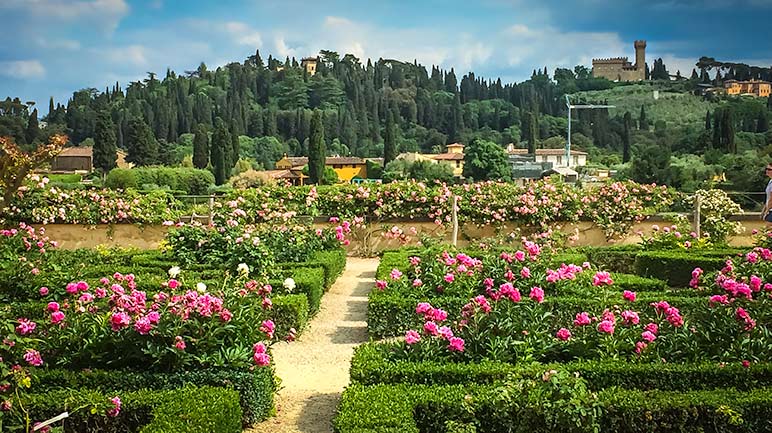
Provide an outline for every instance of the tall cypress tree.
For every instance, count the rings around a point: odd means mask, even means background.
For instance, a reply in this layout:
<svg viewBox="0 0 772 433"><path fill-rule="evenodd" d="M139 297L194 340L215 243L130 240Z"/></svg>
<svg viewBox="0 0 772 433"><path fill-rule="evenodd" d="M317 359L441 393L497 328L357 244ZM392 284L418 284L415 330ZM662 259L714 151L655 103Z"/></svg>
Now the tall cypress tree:
<svg viewBox="0 0 772 433"><path fill-rule="evenodd" d="M386 126L384 133L384 146L383 150L384 166L395 159L397 155L396 130L396 125L394 119L394 115L392 111L388 110Z"/></svg>
<svg viewBox="0 0 772 433"><path fill-rule="evenodd" d="M237 163L240 158L240 145L239 136L236 131L231 131L231 139L230 166L231 168L235 167Z"/></svg>
<svg viewBox="0 0 772 433"><path fill-rule="evenodd" d="M152 165L158 163L159 146L149 126L141 118L129 121L125 141L127 148L128 154L125 160L139 166L143 166Z"/></svg>
<svg viewBox="0 0 772 433"><path fill-rule="evenodd" d="M632 126L632 117L629 111L624 114L624 122L623 145L623 162L625 163L630 160L631 130Z"/></svg>
<svg viewBox="0 0 772 433"><path fill-rule="evenodd" d="M38 112L35 108L29 116L27 127L25 131L25 139L28 144L32 144L36 140L40 133L39 123L38 118Z"/></svg>
<svg viewBox="0 0 772 433"><path fill-rule="evenodd" d="M212 136L211 147L211 161L216 185L222 185L227 181L230 170L228 155L230 153L231 143L230 135L224 121L218 117L215 121L215 128Z"/></svg>
<svg viewBox="0 0 772 433"><path fill-rule="evenodd" d="M209 138L204 125L200 123L196 125L194 132L193 149L193 161L194 167L201 169L205 169L209 162Z"/></svg>
<svg viewBox="0 0 772 433"><path fill-rule="evenodd" d="M316 184L320 184L324 181L325 159L326 154L324 137L324 128L322 116L322 112L316 108L313 113L311 121L311 133L309 141L308 157L309 177L309 181Z"/></svg>
<svg viewBox="0 0 772 433"><path fill-rule="evenodd" d="M729 106L728 108L724 110L722 122L723 138L725 145L726 152L736 154L737 150L735 139L735 129L732 110Z"/></svg>
<svg viewBox="0 0 772 433"><path fill-rule="evenodd" d="M49 123L53 123L53 119L55 112L54 101L53 97L50 97L49 104L49 108L48 117L47 119Z"/></svg>
<svg viewBox="0 0 772 433"><path fill-rule="evenodd" d="M709 110L706 112L705 125L705 130L710 130L711 128L711 114Z"/></svg>
<svg viewBox="0 0 772 433"><path fill-rule="evenodd" d="M529 112L528 121L529 152L531 154L535 154L536 149L538 145L539 139L538 119L535 112Z"/></svg>
<svg viewBox="0 0 772 433"><path fill-rule="evenodd" d="M769 124L768 113L764 111L760 111L757 121L756 128L756 133L766 133L769 129Z"/></svg>
<svg viewBox="0 0 772 433"><path fill-rule="evenodd" d="M93 151L93 166L105 173L116 167L117 155L117 140L114 125L107 110L104 110L99 112L95 127L95 131Z"/></svg>
<svg viewBox="0 0 772 433"><path fill-rule="evenodd" d="M649 129L649 124L646 115L645 108L642 104L639 119L639 129L643 131L648 131Z"/></svg>

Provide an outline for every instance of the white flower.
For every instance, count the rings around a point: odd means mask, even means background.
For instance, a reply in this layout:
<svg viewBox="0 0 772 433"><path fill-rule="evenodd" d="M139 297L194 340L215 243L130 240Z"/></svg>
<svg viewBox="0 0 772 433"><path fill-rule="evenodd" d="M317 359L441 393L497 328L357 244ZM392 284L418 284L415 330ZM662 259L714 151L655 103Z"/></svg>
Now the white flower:
<svg viewBox="0 0 772 433"><path fill-rule="evenodd" d="M288 290L286 291L291 292L295 289L296 285L294 279L290 278L286 278L283 283L283 286Z"/></svg>
<svg viewBox="0 0 772 433"><path fill-rule="evenodd" d="M241 274L248 275L250 271L249 267L248 265L244 263L240 263L237 268L238 273Z"/></svg>
<svg viewBox="0 0 772 433"><path fill-rule="evenodd" d="M197 290L201 293L205 293L207 289L207 285L202 282L198 282L196 286Z"/></svg>
<svg viewBox="0 0 772 433"><path fill-rule="evenodd" d="M175 278L180 274L181 270L179 266L172 266L168 271L170 278Z"/></svg>

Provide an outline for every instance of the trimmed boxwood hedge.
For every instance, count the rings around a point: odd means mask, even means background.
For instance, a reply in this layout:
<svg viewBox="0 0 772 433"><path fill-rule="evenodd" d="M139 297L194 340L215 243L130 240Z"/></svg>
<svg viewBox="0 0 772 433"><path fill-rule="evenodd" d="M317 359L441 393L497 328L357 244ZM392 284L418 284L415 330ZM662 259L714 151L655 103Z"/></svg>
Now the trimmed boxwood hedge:
<svg viewBox="0 0 772 433"><path fill-rule="evenodd" d="M273 293L278 294L285 294L290 292L284 287L284 279L291 278L295 281L296 286L292 293L304 294L308 298L309 314L311 317L317 313L325 290L325 272L323 267L298 267L283 271L282 279L269 280L269 284L273 287Z"/></svg>
<svg viewBox="0 0 772 433"><path fill-rule="evenodd" d="M54 390L44 393L29 394L24 396L24 406L34 420L44 420L54 417L67 409L82 408L70 414L65 423L68 432L99 433L119 433L128 432L151 433L176 433L180 432L197 433L238 433L242 431L241 421L242 416L239 404L239 394L236 390L219 387L188 387L171 390L141 390L128 392L106 393L94 390ZM120 413L115 417L108 417L103 410L97 410L93 413L88 409L96 404L102 405L116 395L121 398L122 404ZM14 432L9 426L5 426L3 431Z"/></svg>
<svg viewBox="0 0 772 433"><path fill-rule="evenodd" d="M471 385L467 386L382 385L368 386L356 384L346 389L333 424L336 433L377 432L444 433L448 431L448 420L474 428L467 431L484 432L518 431L540 433L554 431L544 424L546 417L535 410L517 410L513 407L501 407L496 389L488 386ZM603 410L599 420L600 431L621 433L656 432L668 433L743 432L753 433L772 432L772 388L762 388L746 391L727 389L705 390L685 392L628 390L614 388L601 391L597 395ZM739 414L743 423L738 423L729 414Z"/></svg>
<svg viewBox="0 0 772 433"><path fill-rule="evenodd" d="M686 363L682 364L668 363L657 364L645 363L631 363L620 361L576 361L562 364L556 363L543 364L533 363L520 365L488 360L473 363L392 361L386 359L390 348L401 343L381 343L371 342L359 346L355 350L350 371L352 382L366 385L403 383L431 385L446 385L472 383L484 384L499 381L514 373L529 377L535 376L537 372L559 369L580 373L594 390L617 386L628 389L689 390L723 388L751 389L758 387L772 387L772 363L754 363L747 369L737 363L719 367L714 363Z"/></svg>
<svg viewBox="0 0 772 433"><path fill-rule="evenodd" d="M250 371L227 369L205 369L167 373L155 373L143 371L118 371L100 370L72 371L60 369L40 369L33 378L33 388L37 394L60 390L75 389L86 389L99 391L103 393L137 391L142 389L171 390L193 385L200 387L204 386L232 388L238 392L242 416L241 423L246 426L265 419L271 415L273 410L273 396L276 389L273 372L270 368L260 368Z"/></svg>
<svg viewBox="0 0 772 433"><path fill-rule="evenodd" d="M310 261L299 263L292 263L288 262L278 263L276 267L286 270L293 270L297 268L320 267L324 269L324 283L325 291L329 289L335 281L342 273L345 268L346 262L346 252L341 248L336 250L315 252Z"/></svg>
<svg viewBox="0 0 772 433"><path fill-rule="evenodd" d="M658 251L640 252L635 258L634 267L635 274L646 277L662 278L672 287L688 287L692 271L698 267L707 272L717 271L724 267L727 256L699 256L692 253L684 252Z"/></svg>

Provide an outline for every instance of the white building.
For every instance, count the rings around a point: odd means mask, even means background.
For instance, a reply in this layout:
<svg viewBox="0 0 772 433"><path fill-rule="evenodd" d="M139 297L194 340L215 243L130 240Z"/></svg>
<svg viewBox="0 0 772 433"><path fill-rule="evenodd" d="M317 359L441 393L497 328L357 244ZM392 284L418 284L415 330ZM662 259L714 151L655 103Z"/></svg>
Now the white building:
<svg viewBox="0 0 772 433"><path fill-rule="evenodd" d="M565 149L536 149L535 160L536 163L551 162L553 167L565 167L568 165L566 160ZM582 151L571 149L571 156L570 167L576 167L585 166L587 163L587 153ZM520 155L524 156L528 154L527 149L514 148L514 144L510 143L507 148L507 152L511 155Z"/></svg>

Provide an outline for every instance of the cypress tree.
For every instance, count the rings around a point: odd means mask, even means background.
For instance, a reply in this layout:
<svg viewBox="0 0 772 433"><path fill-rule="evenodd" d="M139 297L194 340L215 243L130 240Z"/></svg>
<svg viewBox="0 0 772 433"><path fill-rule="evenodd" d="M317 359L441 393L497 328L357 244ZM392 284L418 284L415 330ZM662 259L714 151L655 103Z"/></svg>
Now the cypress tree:
<svg viewBox="0 0 772 433"><path fill-rule="evenodd" d="M230 157L231 155L230 166L231 168L235 167L237 163L240 158L240 145L239 136L236 131L231 131L231 148Z"/></svg>
<svg viewBox="0 0 772 433"><path fill-rule="evenodd" d="M27 127L25 131L25 139L28 144L32 144L36 140L40 133L39 123L38 118L38 112L35 108L29 116Z"/></svg>
<svg viewBox="0 0 772 433"><path fill-rule="evenodd" d="M623 162L625 163L630 160L631 130L632 126L632 117L628 110L624 116L624 123L623 146Z"/></svg>
<svg viewBox="0 0 772 433"><path fill-rule="evenodd" d="M639 119L639 129L644 131L648 131L649 129L649 124L646 115L645 108L642 104Z"/></svg>
<svg viewBox="0 0 772 433"><path fill-rule="evenodd" d="M384 134L384 146L383 150L384 166L395 159L397 155L396 128L393 112L388 111L386 127Z"/></svg>
<svg viewBox="0 0 772 433"><path fill-rule="evenodd" d="M93 167L101 170L103 174L109 172L112 168L116 167L117 155L117 140L115 131L115 127L109 114L105 109L99 113L95 127L95 131L93 151Z"/></svg>
<svg viewBox="0 0 772 433"><path fill-rule="evenodd" d="M317 109L313 113L310 126L311 132L308 149L309 155L308 165L309 169L309 181L316 184L320 184L324 181L325 159L326 152L325 148L323 120L321 111Z"/></svg>
<svg viewBox="0 0 772 433"><path fill-rule="evenodd" d="M764 111L760 111L759 116L757 120L756 131L758 133L763 133L768 131L769 130L769 126L768 113Z"/></svg>
<svg viewBox="0 0 772 433"><path fill-rule="evenodd" d="M50 97L49 104L48 118L47 118L49 123L51 123L55 113L54 102L54 101L53 97Z"/></svg>
<svg viewBox="0 0 772 433"><path fill-rule="evenodd" d="M229 150L231 146L231 140L230 135L224 121L218 117L215 121L215 128L212 136L211 147L211 161L216 185L223 185L227 180L230 169L228 157Z"/></svg>
<svg viewBox="0 0 772 433"><path fill-rule="evenodd" d="M706 113L705 126L705 130L710 130L711 128L711 114L709 110Z"/></svg>
<svg viewBox="0 0 772 433"><path fill-rule="evenodd" d="M126 161L133 163L137 166L144 166L156 164L158 161L159 146L149 126L145 123L143 119L134 119L128 122L128 130L125 138L125 142L128 152Z"/></svg>
<svg viewBox="0 0 772 433"><path fill-rule="evenodd" d="M534 155L539 141L539 137L538 120L536 113L530 111L528 118L529 153Z"/></svg>
<svg viewBox="0 0 772 433"><path fill-rule="evenodd" d="M726 152L736 154L737 150L735 139L735 128L734 124L733 115L731 108L728 108L723 111L722 122L723 140L725 144L725 148Z"/></svg>
<svg viewBox="0 0 772 433"><path fill-rule="evenodd" d="M209 138L204 125L200 123L196 125L194 132L193 149L193 163L195 168L201 169L205 169L209 163Z"/></svg>

